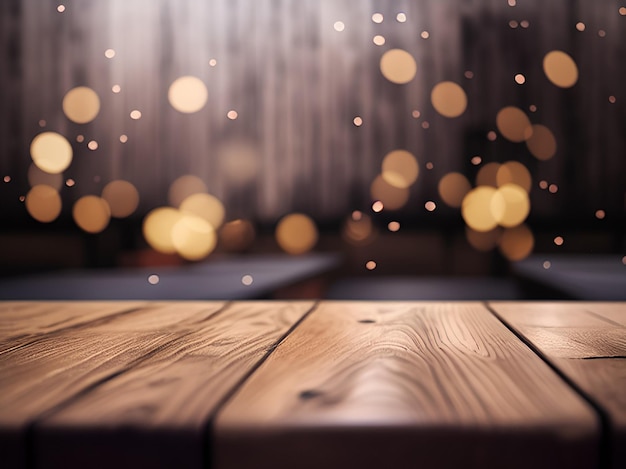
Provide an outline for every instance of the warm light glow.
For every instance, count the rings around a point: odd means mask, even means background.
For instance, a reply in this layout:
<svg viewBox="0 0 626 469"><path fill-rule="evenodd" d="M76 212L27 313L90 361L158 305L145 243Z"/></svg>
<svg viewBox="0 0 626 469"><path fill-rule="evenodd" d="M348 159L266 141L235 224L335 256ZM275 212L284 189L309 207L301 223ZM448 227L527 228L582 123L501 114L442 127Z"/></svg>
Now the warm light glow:
<svg viewBox="0 0 626 469"><path fill-rule="evenodd" d="M238 219L226 223L222 226L219 232L219 244L221 248L228 252L243 252L250 248L254 241L256 235L254 226L249 220Z"/></svg>
<svg viewBox="0 0 626 469"><path fill-rule="evenodd" d="M237 111L233 110L231 110L227 112L227 118L231 120L235 120L238 118L238 114Z"/></svg>
<svg viewBox="0 0 626 469"><path fill-rule="evenodd" d="M515 20L510 20L509 23L510 28L515 29L518 27L519 23Z"/></svg>
<svg viewBox="0 0 626 469"><path fill-rule="evenodd" d="M519 261L529 256L533 250L534 244L534 237L529 228L525 225L521 225L514 228L505 229L502 234L499 243L499 248L502 254L510 261Z"/></svg>
<svg viewBox="0 0 626 469"><path fill-rule="evenodd" d="M543 60L543 69L548 79L555 85L562 88L568 88L574 86L578 79L578 69L574 60L566 52L556 50L548 53Z"/></svg>
<svg viewBox="0 0 626 469"><path fill-rule="evenodd" d="M532 185L532 180L530 172L523 164L516 161L507 161L499 167L496 173L496 182L498 187L511 183L523 188L526 192L530 192Z"/></svg>
<svg viewBox="0 0 626 469"><path fill-rule="evenodd" d="M537 110L537 106L535 105L531 105L530 104L529 109L532 112L536 112Z"/></svg>
<svg viewBox="0 0 626 469"><path fill-rule="evenodd" d="M467 97L465 92L457 83L446 81L437 84L431 91L431 102L436 111L442 115L449 118L457 117L464 113L467 107Z"/></svg>
<svg viewBox="0 0 626 469"><path fill-rule="evenodd" d="M429 32L427 31L422 31L420 35L422 39L428 39L429 37Z"/></svg>
<svg viewBox="0 0 626 469"><path fill-rule="evenodd" d="M111 213L108 203L102 198L93 195L90 195L79 198L75 203L73 207L72 213L75 223L83 230L89 233L98 233L104 230L109 224Z"/></svg>
<svg viewBox="0 0 626 469"><path fill-rule="evenodd" d="M494 249L497 245L502 232L501 228L496 228L484 232L476 231L466 226L466 238L469 244L475 249L482 252L486 252Z"/></svg>
<svg viewBox="0 0 626 469"><path fill-rule="evenodd" d="M160 207L154 209L147 214L143 221L142 230L146 242L154 249L159 252L167 254L174 254L176 250L173 243L172 236L172 228L182 216L179 210L169 207Z"/></svg>
<svg viewBox="0 0 626 469"><path fill-rule="evenodd" d="M508 0L508 4L511 8L512 7L516 6L516 0Z"/></svg>
<svg viewBox="0 0 626 469"><path fill-rule="evenodd" d="M54 221L58 217L61 212L62 204L61 197L55 188L42 184L33 186L26 195L25 202L26 208L29 214L36 220L40 222L46 223Z"/></svg>
<svg viewBox="0 0 626 469"><path fill-rule="evenodd" d="M130 115L131 119L135 120L139 120L142 116L142 113L138 110L132 110L130 113Z"/></svg>
<svg viewBox="0 0 626 469"><path fill-rule="evenodd" d="M618 9L620 15L625 16L626 16L626 7L620 7L619 10Z"/></svg>
<svg viewBox="0 0 626 469"><path fill-rule="evenodd" d="M498 188L491 201L490 207L493 215L498 224L506 228L514 227L521 224L528 216L530 212L530 201L527 193L525 189L515 184L508 183Z"/></svg>
<svg viewBox="0 0 626 469"><path fill-rule="evenodd" d="M286 252L293 255L302 254L311 250L317 242L318 238L318 233L317 228L313 220L306 215L299 213L293 213L282 218L278 223L275 234L277 243Z"/></svg>
<svg viewBox="0 0 626 469"><path fill-rule="evenodd" d="M385 44L386 41L383 35L377 35L373 37L373 43L376 45L381 46Z"/></svg>
<svg viewBox="0 0 626 469"><path fill-rule="evenodd" d="M333 26L334 28L337 32L341 32L344 31L345 27L345 24L341 21L336 21Z"/></svg>
<svg viewBox="0 0 626 469"><path fill-rule="evenodd" d="M600 209L595 212L595 215L597 219L604 219L606 215L605 211Z"/></svg>
<svg viewBox="0 0 626 469"><path fill-rule="evenodd" d="M192 214L203 219L211 225L214 230L216 230L222 225L225 215L225 210L223 205L217 197L206 193L197 193L191 195L184 199L180 205L180 211L185 214Z"/></svg>
<svg viewBox="0 0 626 469"><path fill-rule="evenodd" d="M613 104L616 103L616 97L612 95L608 98L609 103Z"/></svg>
<svg viewBox="0 0 626 469"><path fill-rule="evenodd" d="M476 166L481 164L482 162L482 158L479 156L475 156L470 159L471 163Z"/></svg>
<svg viewBox="0 0 626 469"><path fill-rule="evenodd" d="M73 151L71 145L67 139L58 133L52 132L43 132L34 137L30 146L30 152L33 162L43 171L54 174L63 172L71 164L73 156Z"/></svg>
<svg viewBox="0 0 626 469"><path fill-rule="evenodd" d="M421 123L422 127L422 128L427 129L431 126L430 125L428 121L425 121Z"/></svg>
<svg viewBox="0 0 626 469"><path fill-rule="evenodd" d="M358 116L353 119L353 124L358 127L362 125L363 123L363 121L361 117Z"/></svg>
<svg viewBox="0 0 626 469"><path fill-rule="evenodd" d="M408 188L402 188L391 185L384 179L382 175L378 175L372 183L370 187L370 192L372 199L380 202L386 209L393 210L399 209L405 205L409 197L409 192Z"/></svg>
<svg viewBox="0 0 626 469"><path fill-rule="evenodd" d="M206 104L208 97L208 92L206 87L202 80L194 76L183 76L176 79L170 86L168 92L168 100L173 108L182 113L195 113L202 109Z"/></svg>
<svg viewBox="0 0 626 469"><path fill-rule="evenodd" d="M525 141L528 137L532 135L532 129L530 121L525 112L519 108L514 106L508 106L501 109L496 116L496 124L499 132L507 139L514 142L520 142Z"/></svg>
<svg viewBox="0 0 626 469"><path fill-rule="evenodd" d="M555 184L550 184L548 188L548 191L553 194L558 192L558 186Z"/></svg>
<svg viewBox="0 0 626 469"><path fill-rule="evenodd" d="M373 22L378 24L382 23L384 18L382 14L380 13L374 13L372 16L372 20Z"/></svg>
<svg viewBox="0 0 626 469"><path fill-rule="evenodd" d="M4 176L3 180L5 183L9 183L11 181L11 177L7 175L8 176Z"/></svg>
<svg viewBox="0 0 626 469"><path fill-rule="evenodd" d="M581 32L585 30L585 24L582 22L578 22L576 25L576 29Z"/></svg>
<svg viewBox="0 0 626 469"><path fill-rule="evenodd" d="M488 186L497 187L497 173L500 168L500 164L495 162L490 162L481 167L477 173L475 182L477 186Z"/></svg>
<svg viewBox="0 0 626 469"><path fill-rule="evenodd" d="M436 205L435 202L431 201L427 201L425 204L425 209L430 212L432 212L436 209Z"/></svg>
<svg viewBox="0 0 626 469"><path fill-rule="evenodd" d="M551 262L547 260L545 261L544 261L542 265L544 269L549 270L551 266Z"/></svg>
<svg viewBox="0 0 626 469"><path fill-rule="evenodd" d="M183 214L181 209L181 216L173 225L171 231L171 236L172 242L177 253L182 257L188 260L197 261L206 257L214 250L217 243L217 239L214 228L205 220L198 216L187 213Z"/></svg>
<svg viewBox="0 0 626 469"><path fill-rule="evenodd" d="M248 286L252 284L253 282L253 277L250 275L244 275L241 280L241 281L244 286Z"/></svg>
<svg viewBox="0 0 626 469"><path fill-rule="evenodd" d="M73 187L75 185L75 181L72 179L70 178L66 180L65 185L68 187Z"/></svg>
<svg viewBox="0 0 626 469"><path fill-rule="evenodd" d="M520 26L525 29L527 29L528 28L530 24L528 20L523 20L520 22Z"/></svg>
<svg viewBox="0 0 626 469"><path fill-rule="evenodd" d="M159 283L160 279L158 275L154 274L150 274L152 275L149 275L147 280L151 285L155 285Z"/></svg>
<svg viewBox="0 0 626 469"><path fill-rule="evenodd" d="M115 57L116 53L115 50L111 49L107 49L104 54L106 58L110 59L114 57Z"/></svg>
<svg viewBox="0 0 626 469"><path fill-rule="evenodd" d="M120 85L116 84L111 87L113 93L120 93L121 89Z"/></svg>
<svg viewBox="0 0 626 469"><path fill-rule="evenodd" d="M61 4L57 6L57 10L59 13L63 13L65 11L66 7L62 4Z"/></svg>
<svg viewBox="0 0 626 469"><path fill-rule="evenodd" d="M427 162L425 165L425 166L428 170L432 170L434 168L434 164L431 162Z"/></svg>
<svg viewBox="0 0 626 469"><path fill-rule="evenodd" d="M356 218L354 214L345 221L342 233L345 240L349 243L355 245L363 245L367 244L373 240L375 236L375 231L373 226L371 217L368 215L361 212L356 212L359 214Z"/></svg>
<svg viewBox="0 0 626 469"><path fill-rule="evenodd" d="M211 59L209 60L209 64L211 67L215 67L217 64L217 60L215 59Z"/></svg>
<svg viewBox="0 0 626 469"><path fill-rule="evenodd" d="M465 71L464 74L465 78L470 79L472 79L474 77L474 73L473 72L468 70L469 71Z"/></svg>
<svg viewBox="0 0 626 469"><path fill-rule="evenodd" d="M514 78L515 82L520 85L525 83L526 79L524 75L522 74L516 74Z"/></svg>
<svg viewBox="0 0 626 469"><path fill-rule="evenodd" d="M376 213L380 213L384 208L384 206L382 202L380 201L374 201L372 205L372 210Z"/></svg>
<svg viewBox="0 0 626 469"><path fill-rule="evenodd" d="M410 186L417 180L419 173L419 167L416 158L409 152L405 150L395 150L388 153L383 160L381 174L386 183L398 188L406 188ZM381 199L380 197L375 197Z"/></svg>
<svg viewBox="0 0 626 469"><path fill-rule="evenodd" d="M42 119L38 121L38 125L43 128L43 126L44 128L47 124L46 120Z"/></svg>
<svg viewBox="0 0 626 469"><path fill-rule="evenodd" d="M171 206L178 208L183 201L192 194L201 193L207 193L207 187L203 181L198 177L194 175L183 175L172 182L169 188L168 195L168 201Z"/></svg>
<svg viewBox="0 0 626 469"><path fill-rule="evenodd" d="M396 221L390 221L388 225L388 230L392 232L396 232L399 231L400 227L400 223Z"/></svg>
<svg viewBox="0 0 626 469"><path fill-rule="evenodd" d="M554 244L558 246L562 246L564 242L564 241L563 237L559 236L558 236L554 238Z"/></svg>
<svg viewBox="0 0 626 469"><path fill-rule="evenodd" d="M396 15L396 20L401 23L407 22L406 21L407 18L405 13L401 12Z"/></svg>
<svg viewBox="0 0 626 469"><path fill-rule="evenodd" d="M29 167L27 174L27 178L29 183L31 187L38 185L44 185L49 186L53 188L57 191L61 189L63 182L63 175L60 173L53 174L40 170L33 162Z"/></svg>
<svg viewBox="0 0 626 469"><path fill-rule="evenodd" d="M261 160L261 157L256 146L248 142L237 140L233 140L220 145L217 150L217 159L219 163L223 177L237 186L242 186L253 181L258 173Z"/></svg>
<svg viewBox="0 0 626 469"><path fill-rule="evenodd" d="M98 114L100 109L100 101L96 92L91 88L83 86L79 86L68 91L64 96L62 104L63 111L68 119L76 123L82 124L90 122L94 120Z"/></svg>
<svg viewBox="0 0 626 469"><path fill-rule="evenodd" d="M598 36L602 38L606 37L606 31L601 29L598 32Z"/></svg>
<svg viewBox="0 0 626 469"><path fill-rule="evenodd" d="M536 124L527 129L527 137L526 144L530 152L539 160L547 160L553 157L557 150L557 145L555 137L550 129L543 125Z"/></svg>
<svg viewBox="0 0 626 469"><path fill-rule="evenodd" d="M441 198L448 206L456 208L461 207L464 198L471 189L471 185L467 178L463 174L456 172L450 172L441 178L438 184L438 193Z"/></svg>
<svg viewBox="0 0 626 469"><path fill-rule="evenodd" d="M495 131L489 131L487 134L487 139L490 141L494 141L497 139L497 135Z"/></svg>
<svg viewBox="0 0 626 469"><path fill-rule="evenodd" d="M134 213L138 206L139 202L139 193L133 184L124 180L114 180L105 185L102 191L102 197L109 205L112 217L119 218L124 218Z"/></svg>
<svg viewBox="0 0 626 469"><path fill-rule="evenodd" d="M126 143L128 140L128 136L124 134L123 134L119 137L119 141L122 143Z"/></svg>
<svg viewBox="0 0 626 469"><path fill-rule="evenodd" d="M539 183L539 187L544 190L548 188L548 182L544 180L541 180Z"/></svg>
<svg viewBox="0 0 626 469"><path fill-rule="evenodd" d="M393 83L400 84L405 84L411 81L415 77L417 69L416 61L411 54L404 50L400 49L392 49L385 52L382 56L380 62L380 68L381 72L385 78Z"/></svg>
<svg viewBox="0 0 626 469"><path fill-rule="evenodd" d="M417 110L413 110L412 113L412 117L416 119L418 119L420 117L421 113Z"/></svg>
<svg viewBox="0 0 626 469"><path fill-rule="evenodd" d="M98 149L98 145L97 141L93 140L89 141L89 142L87 146L90 150L94 151Z"/></svg>
<svg viewBox="0 0 626 469"><path fill-rule="evenodd" d="M466 224L472 229L476 231L484 232L492 230L498 225L498 221L495 217L491 209L492 200L496 193L496 188L488 186L479 186L468 192L463 200L461 208L462 216Z"/></svg>
<svg viewBox="0 0 626 469"><path fill-rule="evenodd" d="M372 260L368 261L367 261L365 265L366 269L372 271L370 270L374 270L377 266L376 262Z"/></svg>
<svg viewBox="0 0 626 469"><path fill-rule="evenodd" d="M84 136L80 134L76 136L76 141L79 143L83 143L85 138L84 137Z"/></svg>

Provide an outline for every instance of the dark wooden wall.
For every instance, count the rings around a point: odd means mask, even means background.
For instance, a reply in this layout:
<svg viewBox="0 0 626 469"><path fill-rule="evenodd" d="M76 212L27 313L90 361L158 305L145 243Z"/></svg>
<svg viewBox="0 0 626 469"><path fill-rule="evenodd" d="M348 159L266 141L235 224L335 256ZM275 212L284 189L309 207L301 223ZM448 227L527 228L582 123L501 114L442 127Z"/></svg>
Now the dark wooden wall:
<svg viewBox="0 0 626 469"><path fill-rule="evenodd" d="M512 8L503 0L175 0L121 0L65 2L66 12L56 12L57 2L34 0L5 0L0 3L0 176L11 176L11 183L0 183L1 211L15 221L27 216L18 197L28 191L29 141L44 129L60 132L74 143L76 158L65 174L78 184L62 190L65 218L79 195L98 193L106 182L120 177L135 183L141 194L140 214L166 202L167 187L176 177L189 173L202 177L210 191L223 200L231 217L244 216L268 223L295 209L331 221L369 205L369 187L386 152L403 147L415 153L422 169L405 212L408 218L423 216L425 200L437 200L436 183L447 171L461 171L472 177L476 170L468 161L477 153L486 161L522 160L534 172L533 215L548 218L574 216L588 222L599 207L616 217L624 217L626 162L626 17L618 14L619 2L611 0L521 0ZM546 163L534 160L522 144L486 140L486 132L495 128L495 114L506 104L527 109L532 103L539 109L530 118L553 129L559 146L556 157ZM225 178L218 150L234 140L254 146L260 164L257 178L242 186ZM205 81L210 95L206 107L196 114L183 115L168 104L167 87L177 77L192 74ZM65 92L78 84L93 87L103 100L97 120L85 125L72 124L64 117L60 103ZM429 102L430 89L441 80L457 81L468 92L469 106L465 114L454 120L437 115ZM580 80L573 89L561 90L547 81L541 66L543 55L556 48L571 54L580 66ZM419 64L416 78L407 85L395 85L382 78L378 65L381 54L394 46L408 50ZM559 184L559 195L552 196L536 187L540 178ZM100 143L95 152L74 141L79 133ZM510 28L509 20L529 20L529 28ZM385 36L386 44L380 48L371 42L375 33ZM144 116L136 122L128 118L130 110L139 108ZM384 13L384 23L375 25L370 18L374 12ZM526 75L526 84L519 86L512 79L517 72ZM332 28L335 21L344 21L346 30L338 32ZM459 213L441 208L440 216L460 217ZM394 16L405 11L408 21L399 24ZM113 60L103 56L108 47L117 51ZM225 117L231 108L239 112L236 121ZM360 115L364 124L357 128L351 120ZM585 22L585 32L575 30L577 21ZM111 93L113 83L122 86L120 94ZM128 143L120 144L119 134L128 134ZM419 36L424 29L431 35L426 41ZM420 119L412 118L411 111L420 110ZM423 166L430 161L435 165L430 172ZM472 80L463 75L467 70L474 72Z"/></svg>

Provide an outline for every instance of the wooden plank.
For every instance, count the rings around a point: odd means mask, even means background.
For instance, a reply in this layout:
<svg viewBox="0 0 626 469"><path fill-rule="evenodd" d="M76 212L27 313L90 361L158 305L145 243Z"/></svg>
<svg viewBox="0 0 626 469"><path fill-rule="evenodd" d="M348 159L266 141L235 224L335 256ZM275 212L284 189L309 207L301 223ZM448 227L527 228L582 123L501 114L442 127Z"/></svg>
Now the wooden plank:
<svg viewBox="0 0 626 469"><path fill-rule="evenodd" d="M505 321L539 350L560 370L589 396L598 405L608 414L609 433L607 437L609 449L608 462L614 469L626 467L626 303L614 303L553 302L549 303L534 303L523 305L516 303L493 303L492 307ZM532 314L527 313L529 308L533 310Z"/></svg>
<svg viewBox="0 0 626 469"><path fill-rule="evenodd" d="M216 469L249 468L438 467L504 467L515 468L596 467L598 459L598 420L591 408L480 303L454 303L324 302L277 348L218 414L215 422L213 465Z"/></svg>
<svg viewBox="0 0 626 469"><path fill-rule="evenodd" d="M144 306L145 302L132 301L98 302L52 302L30 301L9 301L0 303L0 354L16 346L21 346L45 334L83 325L112 316L129 312Z"/></svg>
<svg viewBox="0 0 626 469"><path fill-rule="evenodd" d="M11 467L23 467L26 463L26 431L33 422L44 414L65 403L99 383L125 370L198 327L194 322L182 326L178 325L182 318L208 318L223 306L222 302L211 303L153 304L145 309L124 315L106 316L110 320L41 335L35 340L9 350L0 355L0 452ZM48 316L40 313L50 312L57 318L61 318L65 303L53 303L54 308L33 309L33 323L44 324ZM81 308L73 304L67 304L70 321L61 323L81 323L74 314ZM29 315L24 315L17 323L25 323L31 320ZM141 322L134 318L137 313L144 322L144 326L140 327ZM111 311L104 307L100 310L96 307L89 311ZM26 326L14 330L34 330Z"/></svg>
<svg viewBox="0 0 626 469"><path fill-rule="evenodd" d="M202 467L205 461L206 427L217 405L299 319L313 307L314 302L240 302L232 304L211 320L199 325L175 342L170 343L127 372L104 383L38 423L34 429L34 447L42 467L116 467L122 457L125 466L146 468L165 467Z"/></svg>

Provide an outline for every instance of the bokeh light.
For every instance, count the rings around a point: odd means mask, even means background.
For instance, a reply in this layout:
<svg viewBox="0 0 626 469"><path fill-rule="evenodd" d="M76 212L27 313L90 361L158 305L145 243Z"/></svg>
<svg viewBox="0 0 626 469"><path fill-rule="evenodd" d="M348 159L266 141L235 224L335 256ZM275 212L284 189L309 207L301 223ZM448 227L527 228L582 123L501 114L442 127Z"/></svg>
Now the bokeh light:
<svg viewBox="0 0 626 469"><path fill-rule="evenodd" d="M399 231L400 227L400 223L396 221L392 221L388 223L388 230L391 232L395 232Z"/></svg>
<svg viewBox="0 0 626 469"><path fill-rule="evenodd" d="M529 256L534 248L534 237L531 230L525 225L520 225L516 227L505 229L502 233L499 242L499 250L509 261L519 261Z"/></svg>
<svg viewBox="0 0 626 469"><path fill-rule="evenodd" d="M417 179L419 172L419 168L418 163L413 154L405 150L395 150L388 153L384 158L382 164L382 170L381 174L383 179L389 184L398 188L406 188L413 184ZM384 201L381 197L375 197L379 198Z"/></svg>
<svg viewBox="0 0 626 469"><path fill-rule="evenodd" d="M431 91L431 102L436 111L443 116L451 118L459 116L464 113L467 107L467 96L462 87L455 83L450 81L445 81L437 84Z"/></svg>
<svg viewBox="0 0 626 469"><path fill-rule="evenodd" d="M247 274L243 276L242 275L241 283L246 286L248 286L252 284L254 279L253 278L251 275Z"/></svg>
<svg viewBox="0 0 626 469"><path fill-rule="evenodd" d="M383 22L384 18L382 14L380 13L374 13L372 16L372 21L375 23L379 24Z"/></svg>
<svg viewBox="0 0 626 469"><path fill-rule="evenodd" d="M158 207L149 212L144 218L142 226L142 232L147 243L156 251L166 254L172 254L176 253L172 238L172 228L182 216L179 210L169 207Z"/></svg>
<svg viewBox="0 0 626 469"><path fill-rule="evenodd" d="M427 201L425 204L425 209L430 212L432 212L436 209L436 205L435 202L431 201Z"/></svg>
<svg viewBox="0 0 626 469"><path fill-rule="evenodd" d="M554 241L554 244L558 246L562 246L564 243L564 238L561 236L556 236L553 241Z"/></svg>
<svg viewBox="0 0 626 469"><path fill-rule="evenodd" d="M60 173L51 174L41 170L33 162L29 167L28 171L27 176L28 181L31 187L38 185L46 185L52 187L57 191L61 189L63 182L63 175Z"/></svg>
<svg viewBox="0 0 626 469"><path fill-rule="evenodd" d="M380 46L384 45L386 41L383 35L375 35L373 38L373 43L378 46Z"/></svg>
<svg viewBox="0 0 626 469"><path fill-rule="evenodd" d="M490 162L481 167L478 172L475 180L476 186L489 186L496 187L498 186L497 179L497 174L499 170L501 165L496 162Z"/></svg>
<svg viewBox="0 0 626 469"><path fill-rule="evenodd" d="M203 81L194 76L183 76L176 79L170 86L168 92L168 100L173 108L182 113L195 113L202 109L205 105L208 98L208 91Z"/></svg>
<svg viewBox="0 0 626 469"><path fill-rule="evenodd" d="M516 74L514 78L515 82L520 85L524 84L526 81L526 79L524 75L522 74Z"/></svg>
<svg viewBox="0 0 626 469"><path fill-rule="evenodd" d="M107 49L104 54L106 58L110 59L114 57L115 57L116 53L114 49Z"/></svg>
<svg viewBox="0 0 626 469"><path fill-rule="evenodd" d="M462 174L458 172L450 172L443 176L438 183L438 193L444 203L451 207L457 208L461 206L464 198L471 189L471 185L467 178Z"/></svg>
<svg viewBox="0 0 626 469"><path fill-rule="evenodd" d="M527 132L528 137L526 140L526 144L530 152L539 160L547 160L553 157L557 150L557 146L556 139L550 129L543 125L539 124L536 124L531 126Z"/></svg>
<svg viewBox="0 0 626 469"><path fill-rule="evenodd" d="M55 132L43 132L34 137L30 146L30 152L33 162L43 171L54 174L63 172L71 164L73 156L73 151L70 143L65 137Z"/></svg>
<svg viewBox="0 0 626 469"><path fill-rule="evenodd" d="M100 100L97 93L91 88L84 86L79 86L68 91L65 95L62 102L63 111L68 119L79 124L84 124L93 121L99 113L100 107Z"/></svg>
<svg viewBox="0 0 626 469"><path fill-rule="evenodd" d="M155 285L159 283L160 279L158 275L156 274L152 274L150 275L149 275L147 280L151 285Z"/></svg>
<svg viewBox="0 0 626 469"><path fill-rule="evenodd" d="M132 110L130 113L130 118L134 120L138 120L142 117L142 113L138 110Z"/></svg>
<svg viewBox="0 0 626 469"><path fill-rule="evenodd" d="M377 267L377 263L375 261L371 260L370 260L366 262L365 266L367 270L373 270Z"/></svg>
<svg viewBox="0 0 626 469"><path fill-rule="evenodd" d="M224 178L238 186L244 185L253 181L258 173L261 157L256 146L251 143L243 141L232 141L220 145L217 150L217 160Z"/></svg>
<svg viewBox="0 0 626 469"><path fill-rule="evenodd" d="M606 214L604 210L600 209L595 212L595 216L596 218L601 220L605 218Z"/></svg>
<svg viewBox="0 0 626 469"><path fill-rule="evenodd" d="M94 234L102 232L109 224L111 213L108 203L100 197L92 195L88 195L82 197L75 202L72 210L72 214L75 222L83 231Z"/></svg>
<svg viewBox="0 0 626 469"><path fill-rule="evenodd" d="M496 188L488 186L478 186L467 193L462 202L461 210L463 219L468 226L475 231L484 232L492 230L498 225L498 221L494 215L492 209L492 202L496 193Z"/></svg>
<svg viewBox="0 0 626 469"><path fill-rule="evenodd" d="M228 252L235 252L239 253L248 250L253 244L256 235L254 226L250 221L243 219L238 219L227 222L223 225L219 232L219 244L221 248Z"/></svg>
<svg viewBox="0 0 626 469"><path fill-rule="evenodd" d="M183 175L173 181L168 190L168 201L171 206L178 208L183 201L184 200L191 195L198 193L207 193L207 187L203 180L194 175Z"/></svg>
<svg viewBox="0 0 626 469"><path fill-rule="evenodd" d="M405 13L401 12L396 15L396 20L401 23L402 23L406 22L407 18Z"/></svg>
<svg viewBox="0 0 626 469"><path fill-rule="evenodd" d="M235 120L238 118L238 114L237 111L233 110L231 110L227 112L227 118L231 120Z"/></svg>
<svg viewBox="0 0 626 469"><path fill-rule="evenodd" d="M192 214L203 219L211 225L214 230L216 230L222 225L225 215L225 210L221 201L216 197L207 193L197 193L191 195L184 199L180 206L180 211L186 214Z"/></svg>
<svg viewBox="0 0 626 469"><path fill-rule="evenodd" d="M546 54L543 60L543 69L548 79L556 86L563 88L568 88L574 86L578 79L578 68L574 60L566 52L555 50Z"/></svg>
<svg viewBox="0 0 626 469"><path fill-rule="evenodd" d="M333 27L337 32L341 32L345 30L345 24L341 21L336 21L333 26Z"/></svg>
<svg viewBox="0 0 626 469"><path fill-rule="evenodd" d="M514 106L508 106L501 109L496 116L496 124L499 132L507 139L514 142L521 142L526 140L530 135L531 122L525 112L519 108Z"/></svg>
<svg viewBox="0 0 626 469"><path fill-rule="evenodd" d="M353 245L365 245L370 243L376 237L376 231L374 227L370 216L361 212L354 212L351 216L346 219L343 227L342 234L345 241Z"/></svg>
<svg viewBox="0 0 626 469"><path fill-rule="evenodd" d="M300 213L292 213L282 218L277 225L275 233L276 240L279 246L286 252L293 255L302 254L309 251L314 247L318 240L318 230L313 220L307 215Z"/></svg>
<svg viewBox="0 0 626 469"><path fill-rule="evenodd" d="M372 199L381 202L382 206L390 210L395 210L399 209L405 205L409 198L409 192L408 188L402 188L391 185L384 179L382 175L378 175L372 183L370 188L370 192Z"/></svg>
<svg viewBox="0 0 626 469"><path fill-rule="evenodd" d="M530 192L532 185L532 178L529 170L522 163L515 161L507 161L498 167L496 174L496 182L498 187L511 183L523 188L526 192Z"/></svg>
<svg viewBox="0 0 626 469"><path fill-rule="evenodd" d="M90 150L94 151L98 149L98 142L94 140L90 140L92 141L89 141L87 146L89 149Z"/></svg>
<svg viewBox="0 0 626 469"><path fill-rule="evenodd" d="M25 202L26 208L31 217L40 222L47 223L51 222L58 218L62 208L62 203L60 195L55 188L44 184L39 184L32 187L27 194L25 198Z"/></svg>
<svg viewBox="0 0 626 469"><path fill-rule="evenodd" d="M491 230L482 232L474 230L467 226L465 232L468 243L475 249L482 252L486 252L495 249L497 246L502 232L501 228L497 227Z"/></svg>
<svg viewBox="0 0 626 469"><path fill-rule="evenodd" d="M187 213L183 213L171 228L171 237L173 245L177 253L186 260L197 261L205 258L214 250L217 243L217 238L215 230L211 224L201 217Z"/></svg>
<svg viewBox="0 0 626 469"><path fill-rule="evenodd" d="M405 84L411 81L415 77L417 69L416 61L410 53L402 49L392 49L385 52L380 59L380 68L381 72L385 78L393 83L400 84Z"/></svg>
<svg viewBox="0 0 626 469"><path fill-rule="evenodd" d="M110 208L111 216L117 218L122 218L130 216L137 209L139 202L139 192L133 184L124 180L114 180L105 185L101 195L104 200L106 200Z"/></svg>
<svg viewBox="0 0 626 469"><path fill-rule="evenodd" d="M498 188L491 201L491 211L498 224L504 227L513 227L521 224L528 216L530 212L530 202L527 191L523 188L515 184L508 183Z"/></svg>

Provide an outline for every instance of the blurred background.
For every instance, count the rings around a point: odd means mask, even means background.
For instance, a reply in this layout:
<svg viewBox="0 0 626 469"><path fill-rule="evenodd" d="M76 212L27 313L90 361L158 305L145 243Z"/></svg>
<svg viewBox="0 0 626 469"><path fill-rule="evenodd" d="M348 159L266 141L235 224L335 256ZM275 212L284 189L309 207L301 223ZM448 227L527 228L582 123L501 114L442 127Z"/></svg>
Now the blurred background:
<svg viewBox="0 0 626 469"><path fill-rule="evenodd" d="M0 277L5 297L36 298L43 281L72 268L75 277L135 275L141 282L141 296L183 297L159 279L191 270L200 290L216 288L198 272L203 268L237 288L188 297L457 298L524 298L624 299L626 288L626 2L615 0L225 0L91 0L71 1L5 0L0 3ZM126 297L112 284L94 297ZM285 273L265 286L262 272ZM80 288L68 281L67 298ZM297 275L284 265L303 265Z"/></svg>

